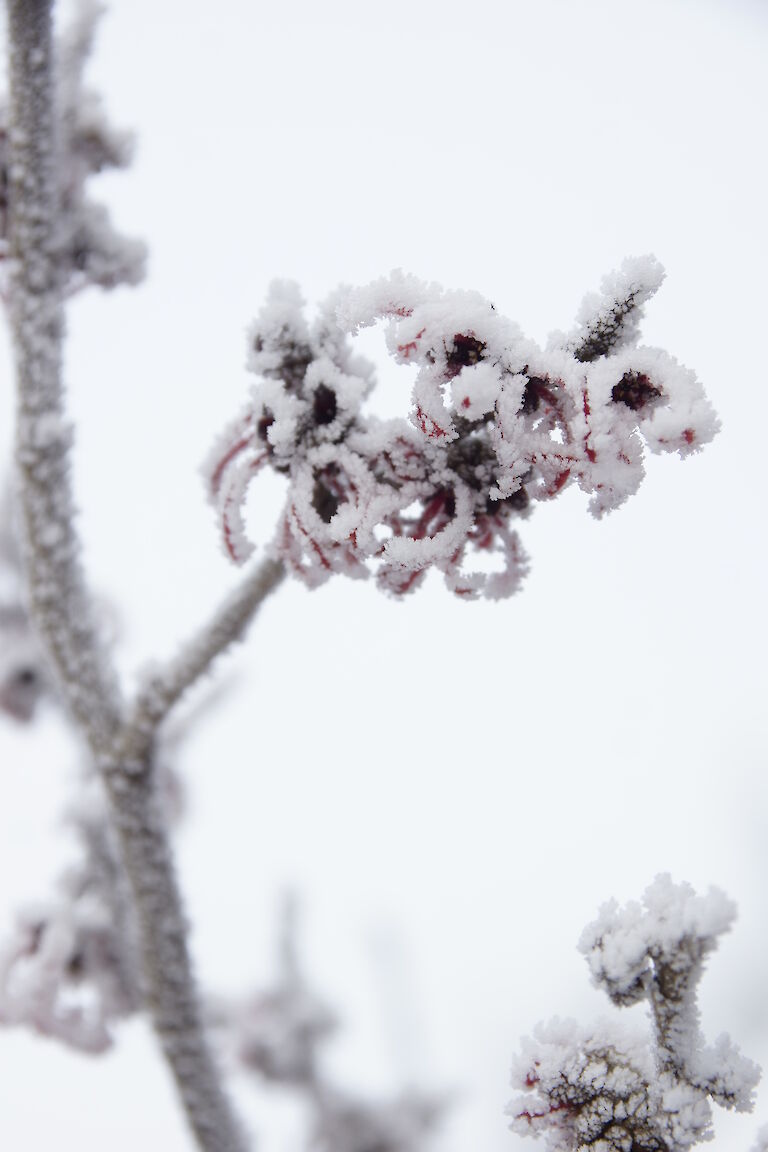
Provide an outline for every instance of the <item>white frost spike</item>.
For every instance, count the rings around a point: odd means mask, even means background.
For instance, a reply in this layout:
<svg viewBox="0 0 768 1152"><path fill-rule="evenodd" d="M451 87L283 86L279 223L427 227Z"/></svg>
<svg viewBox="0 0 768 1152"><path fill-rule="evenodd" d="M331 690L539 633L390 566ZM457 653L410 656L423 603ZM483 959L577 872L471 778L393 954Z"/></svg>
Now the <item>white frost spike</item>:
<svg viewBox="0 0 768 1152"><path fill-rule="evenodd" d="M584 299L577 315L577 329L564 341L579 362L590 362L626 346L637 342L644 304L655 294L665 278L664 268L652 255L625 259L619 269L605 276L601 282L601 292L587 295Z"/></svg>

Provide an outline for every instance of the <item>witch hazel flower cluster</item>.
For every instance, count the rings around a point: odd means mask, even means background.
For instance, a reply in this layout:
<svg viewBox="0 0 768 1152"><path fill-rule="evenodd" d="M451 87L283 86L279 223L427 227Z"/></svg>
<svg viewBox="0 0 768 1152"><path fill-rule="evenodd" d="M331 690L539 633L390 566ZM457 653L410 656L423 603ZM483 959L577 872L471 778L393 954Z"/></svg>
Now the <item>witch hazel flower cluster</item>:
<svg viewBox="0 0 768 1152"><path fill-rule="evenodd" d="M449 588L461 597L505 597L517 590L528 564L514 526L539 501L551 500L574 483L590 495L590 511L598 517L622 504L639 486L644 474L644 450L691 455L714 437L719 423L695 376L662 350L637 345L643 308L665 276L654 257L626 260L619 271L604 279L601 293L585 299L573 332L553 335L543 350L476 292L443 290L398 272L359 290L340 290L322 307L313 326L305 320L297 287L277 282L250 335L249 367L259 378L247 407L218 439L204 467L210 494L218 513L225 549L234 562L243 563L254 549L245 531L243 505L252 481L267 466L288 478L288 494L273 550L299 578L314 587L336 572L363 578L373 575L385 590L399 595L414 589L433 565L442 572ZM365 410L374 382L371 365L355 355L350 337L381 320L385 323L387 349L398 363L417 367L409 417L382 421Z"/></svg>
<svg viewBox="0 0 768 1152"><path fill-rule="evenodd" d="M696 997L704 961L733 922L736 908L720 891L712 889L706 897L698 897L688 884L674 884L668 875L660 875L645 893L641 903L631 903L621 910L614 902L605 905L579 941L595 982L618 1007L647 1001L650 1009L651 1036L605 1021L590 1029L557 1018L536 1030L513 1063L512 1084L520 1090L508 1106L512 1130L521 1135L545 1136L550 1152L576 1152L588 1148L599 1152L687 1152L695 1143L712 1138L712 1102L740 1112L751 1110L760 1069L741 1054L725 1034L708 1047L701 1033Z"/></svg>

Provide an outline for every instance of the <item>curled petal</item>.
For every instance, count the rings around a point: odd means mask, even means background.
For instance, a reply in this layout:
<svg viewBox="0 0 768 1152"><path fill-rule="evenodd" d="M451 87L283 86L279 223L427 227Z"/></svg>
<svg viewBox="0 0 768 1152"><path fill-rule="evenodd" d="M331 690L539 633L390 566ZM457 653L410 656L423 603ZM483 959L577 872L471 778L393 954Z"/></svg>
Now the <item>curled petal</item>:
<svg viewBox="0 0 768 1152"><path fill-rule="evenodd" d="M461 598L474 599L481 595L489 599L502 599L515 593L528 573L528 558L520 542L518 533L512 529L499 516L479 519L468 535L465 547L454 554L446 564L442 565L446 586ZM500 554L503 559L503 567L500 571L467 573L461 570L467 546L474 550Z"/></svg>
<svg viewBox="0 0 768 1152"><path fill-rule="evenodd" d="M215 503L218 499L224 475L232 463L251 445L255 424L255 418L253 410L249 409L235 420L231 422L217 438L201 469L210 497Z"/></svg>
<svg viewBox="0 0 768 1152"><path fill-rule="evenodd" d="M254 551L254 545L247 539L243 519L243 510L245 498L249 485L268 459L268 453L265 449L255 451L248 445L246 454L245 449L237 453L238 458L231 459L219 480L218 505L222 528L222 539L225 550L232 560L239 565L244 564Z"/></svg>
<svg viewBox="0 0 768 1152"><path fill-rule="evenodd" d="M473 500L467 486L459 482L451 489L442 489L432 497L410 534L396 535L385 544L383 554L386 563L410 571L418 571L434 563L449 559L462 544L472 525L473 513Z"/></svg>

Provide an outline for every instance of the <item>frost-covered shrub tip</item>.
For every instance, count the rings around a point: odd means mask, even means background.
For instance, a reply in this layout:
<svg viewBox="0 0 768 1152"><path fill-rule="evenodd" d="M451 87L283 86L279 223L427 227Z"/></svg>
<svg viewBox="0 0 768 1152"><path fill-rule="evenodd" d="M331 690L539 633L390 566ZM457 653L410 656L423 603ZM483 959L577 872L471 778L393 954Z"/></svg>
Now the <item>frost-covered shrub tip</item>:
<svg viewBox="0 0 768 1152"><path fill-rule="evenodd" d="M674 884L668 875L660 875L645 893L641 903L630 903L623 909L607 903L579 941L595 982L618 1007L648 1000L651 1025L650 1037L610 1020L587 1029L573 1022L556 1019L537 1028L513 1063L512 1082L518 1093L508 1106L514 1133L545 1137L550 1152L577 1152L590 1147L595 1152L685 1152L696 1143L712 1137L712 1102L737 1111L750 1111L760 1069L742 1055L725 1034L707 1046L700 1030L696 995L705 957L716 948L718 936L729 929L736 913L733 904L717 889L700 898L688 884Z"/></svg>
<svg viewBox="0 0 768 1152"><path fill-rule="evenodd" d="M663 269L653 257L625 261L620 270L603 281L602 294L586 298L573 333L554 335L543 350L477 293L442 289L397 272L360 290L338 290L309 325L296 286L276 282L251 332L248 366L259 378L245 411L219 436L206 465L207 484L220 518L225 550L239 564L253 551L243 523L243 503L251 482L267 465L288 478L288 495L273 548L291 570L312 587L339 571L362 579L374 574L382 588L399 595L416 588L432 565L442 571L449 587L461 597L505 597L517 590L528 566L514 524L529 514L535 502L551 500L573 483L590 495L590 509L596 517L619 506L640 486L645 449L687 456L712 439L719 424L697 378L664 351L637 344L643 306L663 280ZM379 321L384 321L387 349L398 363L418 366L409 418L382 420L367 413L365 401L375 384L371 365L355 355L350 336ZM495 555L496 570L474 571L472 555Z"/></svg>

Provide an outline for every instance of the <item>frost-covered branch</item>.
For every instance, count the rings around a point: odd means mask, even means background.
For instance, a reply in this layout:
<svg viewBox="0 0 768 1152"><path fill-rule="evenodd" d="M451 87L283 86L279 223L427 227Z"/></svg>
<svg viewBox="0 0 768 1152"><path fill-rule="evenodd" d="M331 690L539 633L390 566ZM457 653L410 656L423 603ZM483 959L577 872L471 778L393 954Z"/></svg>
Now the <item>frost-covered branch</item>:
<svg viewBox="0 0 768 1152"><path fill-rule="evenodd" d="M10 245L12 268L10 308L17 377L17 457L28 588L33 615L53 663L67 704L94 748L102 753L109 745L119 723L121 707L117 688L92 616L92 599L84 583L76 532L69 459L71 431L64 419L61 370L63 320L61 272L56 256L56 147L53 102L53 59L50 0L8 0L10 62Z"/></svg>
<svg viewBox="0 0 768 1152"><path fill-rule="evenodd" d="M11 278L10 303L17 381L17 463L30 612L56 673L62 696L103 771L122 856L135 904L147 1002L198 1142L206 1152L241 1152L247 1145L223 1088L203 1029L186 940L187 930L163 817L157 798L151 745L131 764L121 759L122 707L115 677L93 617L93 601L83 577L71 485L69 453L72 436L64 419L61 368L63 320L62 297L67 270L61 258L59 224L62 201L56 160L61 154L56 136L51 0L9 0L8 11L10 78L9 186Z"/></svg>
<svg viewBox="0 0 768 1152"><path fill-rule="evenodd" d="M276 560L266 559L254 568L236 589L214 612L211 618L165 667L158 667L149 675L132 708L124 739L127 753L131 755L151 741L158 726L186 691L208 673L218 656L243 637L262 603L279 584L284 576L283 564Z"/></svg>
<svg viewBox="0 0 768 1152"><path fill-rule="evenodd" d="M221 1083L221 1076L204 1029L198 990L193 976L187 941L187 926L170 850L166 820L151 771L127 772L119 762L104 774L124 865L131 882L136 911L147 1004L191 1126L204 1152L243 1152L249 1146Z"/></svg>
<svg viewBox="0 0 768 1152"><path fill-rule="evenodd" d="M699 898L687 884L676 885L664 874L647 889L642 904L632 903L622 910L613 902L603 907L597 920L585 930L580 943L595 981L619 1007L647 999L651 1010L651 1038L608 1021L589 1029L558 1018L538 1028L513 1064L513 1085L522 1091L509 1104L513 1131L521 1135L546 1136L549 1152L628 1152L684 1152L712 1135L712 1102L737 1111L750 1111L760 1069L739 1053L726 1034L719 1037L713 1046L707 1046L700 1032L696 993L705 957L717 947L717 937L730 928L736 909L717 889Z"/></svg>

